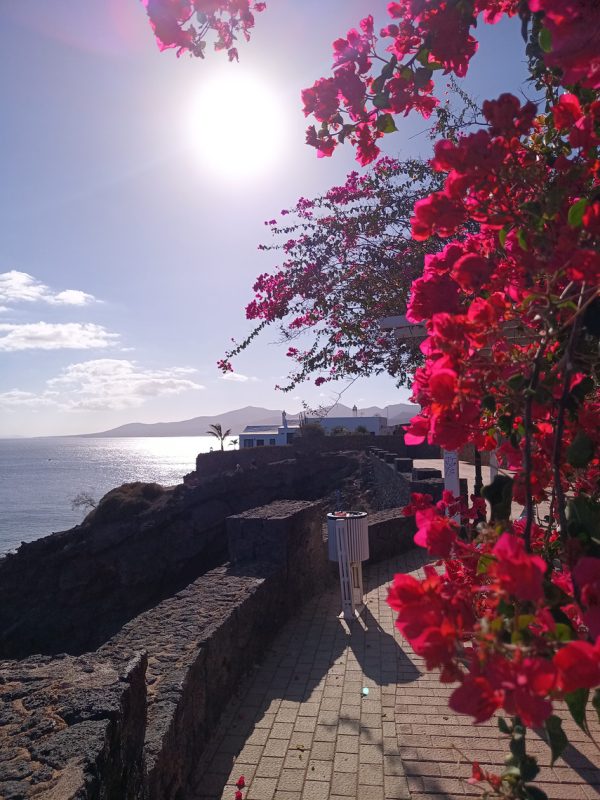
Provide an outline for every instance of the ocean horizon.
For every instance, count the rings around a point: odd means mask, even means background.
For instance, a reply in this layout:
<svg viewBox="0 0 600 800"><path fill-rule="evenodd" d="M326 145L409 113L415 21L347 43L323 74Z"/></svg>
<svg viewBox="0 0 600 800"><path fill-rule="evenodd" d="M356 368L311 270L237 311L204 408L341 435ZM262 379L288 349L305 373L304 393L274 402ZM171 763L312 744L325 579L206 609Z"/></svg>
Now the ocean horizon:
<svg viewBox="0 0 600 800"><path fill-rule="evenodd" d="M68 436L53 437L0 439L0 555L13 551L23 542L30 542L54 532L68 529L80 523L90 510L83 508L72 509L72 500L81 493L87 493L97 502L110 490L126 482L154 482L167 486L180 484L184 475L194 470L197 453L220 448L215 437L205 436L90 438Z"/></svg>

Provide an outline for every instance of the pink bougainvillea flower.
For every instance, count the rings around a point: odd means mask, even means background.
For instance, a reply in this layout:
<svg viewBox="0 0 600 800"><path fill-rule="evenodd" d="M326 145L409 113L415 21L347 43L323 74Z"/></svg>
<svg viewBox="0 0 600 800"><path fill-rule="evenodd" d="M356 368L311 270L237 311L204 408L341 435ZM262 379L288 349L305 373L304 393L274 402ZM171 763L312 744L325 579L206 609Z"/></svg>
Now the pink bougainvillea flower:
<svg viewBox="0 0 600 800"><path fill-rule="evenodd" d="M547 567L546 563L540 556L527 554L523 541L513 534L503 533L498 540L492 551L497 560L492 569L502 588L507 592L522 600L529 600L535 602L541 598L543 594L542 583Z"/></svg>
<svg viewBox="0 0 600 800"><path fill-rule="evenodd" d="M558 672L557 687L561 692L568 693L583 688L594 688L600 684L600 636L595 645L582 641L569 642L554 655L553 663Z"/></svg>
<svg viewBox="0 0 600 800"><path fill-rule="evenodd" d="M590 631L590 636L595 639L600 636L600 559L587 556L580 558L573 571L573 579L578 587L583 607L583 621Z"/></svg>
<svg viewBox="0 0 600 800"><path fill-rule="evenodd" d="M418 530L414 538L415 544L427 549L428 554L439 557L448 557L457 538L458 528L455 522L439 512L434 506L416 512L416 522Z"/></svg>
<svg viewBox="0 0 600 800"><path fill-rule="evenodd" d="M485 677L467 675L462 683L451 695L449 701L449 707L458 713L469 715L473 717L475 723L481 723L487 721L502 705L503 694L493 687L489 680Z"/></svg>

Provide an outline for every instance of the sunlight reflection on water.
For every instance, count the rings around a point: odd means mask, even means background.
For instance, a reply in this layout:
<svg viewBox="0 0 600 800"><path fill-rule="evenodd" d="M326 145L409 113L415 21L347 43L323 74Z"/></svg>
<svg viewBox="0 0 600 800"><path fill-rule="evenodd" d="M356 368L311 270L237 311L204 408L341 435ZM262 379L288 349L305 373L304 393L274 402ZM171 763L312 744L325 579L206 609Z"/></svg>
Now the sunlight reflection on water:
<svg viewBox="0 0 600 800"><path fill-rule="evenodd" d="M70 501L81 492L89 492L96 501L111 489L125 482L141 481L172 485L180 483L184 475L195 468L196 454L220 447L214 437L108 438L104 439L60 438L0 440L0 554L15 548L23 541L32 541L53 531L66 529L80 522L87 511L80 509L72 510Z"/></svg>

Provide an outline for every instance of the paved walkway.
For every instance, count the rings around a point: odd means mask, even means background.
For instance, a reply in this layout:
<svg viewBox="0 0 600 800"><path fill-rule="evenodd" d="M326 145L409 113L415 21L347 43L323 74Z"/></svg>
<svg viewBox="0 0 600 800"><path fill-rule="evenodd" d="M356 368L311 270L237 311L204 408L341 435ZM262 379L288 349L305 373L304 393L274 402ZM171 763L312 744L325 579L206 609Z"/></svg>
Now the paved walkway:
<svg viewBox="0 0 600 800"><path fill-rule="evenodd" d="M436 675L424 672L422 659L413 655L395 630L393 613L386 604L387 587L397 571L419 573L424 560L419 550L369 568L364 579L367 598L364 625L353 623L350 629L338 620L339 590L309 601L298 616L287 625L262 663L232 699L210 748L198 767L193 800L234 800L236 780L244 775L246 800L442 800L482 794L480 789L469 784L470 768L455 749L499 772L508 746L494 723L473 727L468 718L451 714L446 703L451 689L441 686ZM532 732L528 749L545 764L540 783L552 800L590 800L600 797L600 751L573 725L564 726L574 746L551 770L548 765L548 747Z"/></svg>

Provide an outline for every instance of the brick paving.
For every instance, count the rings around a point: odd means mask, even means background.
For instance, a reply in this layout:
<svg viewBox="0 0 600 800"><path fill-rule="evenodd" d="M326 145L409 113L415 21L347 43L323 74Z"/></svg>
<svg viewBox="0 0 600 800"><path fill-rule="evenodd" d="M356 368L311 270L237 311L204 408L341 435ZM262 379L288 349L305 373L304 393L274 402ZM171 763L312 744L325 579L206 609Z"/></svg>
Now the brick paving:
<svg viewBox="0 0 600 800"><path fill-rule="evenodd" d="M420 551L413 551L365 570L366 609L360 622L349 627L337 619L340 602L338 589L309 601L297 617L286 626L263 661L230 702L217 733L197 769L193 800L234 800L236 779L245 776L244 797L248 800L437 800L481 795L481 790L469 784L470 768L456 750L499 772L508 746L494 723L473 727L468 718L451 714L446 703L451 689L440 684L436 674L425 673L422 660L411 652L395 630L393 613L385 603L388 584L399 570L420 576L424 558ZM529 735L528 749L544 766L538 783L553 800L589 800L600 797L600 752L574 724L564 725L573 745L551 770L547 746L534 732ZM598 725L592 726L598 742Z"/></svg>

